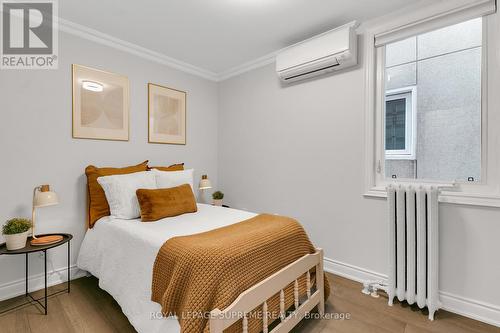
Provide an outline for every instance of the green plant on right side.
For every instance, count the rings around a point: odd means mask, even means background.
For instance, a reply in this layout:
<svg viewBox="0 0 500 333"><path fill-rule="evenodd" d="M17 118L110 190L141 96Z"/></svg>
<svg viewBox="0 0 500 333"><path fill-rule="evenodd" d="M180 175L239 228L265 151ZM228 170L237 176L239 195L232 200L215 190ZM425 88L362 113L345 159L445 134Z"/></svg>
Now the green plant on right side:
<svg viewBox="0 0 500 333"><path fill-rule="evenodd" d="M224 196L224 192L223 194L221 191L217 191L212 194L212 198L215 200L222 200Z"/></svg>
<svg viewBox="0 0 500 333"><path fill-rule="evenodd" d="M32 223L31 220L24 218L14 218L9 220L3 225L2 230L2 234L6 235L10 235L23 233L27 231L32 227Z"/></svg>

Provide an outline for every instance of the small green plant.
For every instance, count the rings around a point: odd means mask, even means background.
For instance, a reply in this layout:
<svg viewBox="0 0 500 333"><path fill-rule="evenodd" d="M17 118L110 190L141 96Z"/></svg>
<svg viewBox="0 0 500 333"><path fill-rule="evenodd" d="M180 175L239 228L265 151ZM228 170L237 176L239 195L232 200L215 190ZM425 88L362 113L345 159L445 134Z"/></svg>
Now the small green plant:
<svg viewBox="0 0 500 333"><path fill-rule="evenodd" d="M217 191L212 194L212 198L215 200L222 200L224 196L224 195L221 191Z"/></svg>
<svg viewBox="0 0 500 333"><path fill-rule="evenodd" d="M9 220L3 225L2 229L2 233L5 235L11 235L16 234L23 233L27 231L32 227L32 223L31 220L24 218L14 218Z"/></svg>

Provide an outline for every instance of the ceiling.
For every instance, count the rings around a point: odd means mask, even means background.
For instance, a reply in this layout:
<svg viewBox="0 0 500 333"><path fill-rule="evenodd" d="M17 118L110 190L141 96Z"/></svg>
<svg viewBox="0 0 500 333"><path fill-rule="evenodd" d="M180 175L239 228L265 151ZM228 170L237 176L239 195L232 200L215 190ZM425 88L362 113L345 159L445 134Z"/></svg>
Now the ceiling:
<svg viewBox="0 0 500 333"><path fill-rule="evenodd" d="M412 3L411 0L214 0L143 0L65 0L59 2L59 16L64 19L157 52L214 73L219 74L297 42L353 20L363 21L399 9Z"/></svg>

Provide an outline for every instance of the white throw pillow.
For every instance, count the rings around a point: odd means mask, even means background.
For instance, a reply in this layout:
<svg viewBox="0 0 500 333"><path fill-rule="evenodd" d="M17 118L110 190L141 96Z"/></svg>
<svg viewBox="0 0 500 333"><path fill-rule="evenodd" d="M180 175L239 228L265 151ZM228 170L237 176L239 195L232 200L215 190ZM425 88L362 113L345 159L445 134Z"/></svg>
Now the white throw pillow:
<svg viewBox="0 0 500 333"><path fill-rule="evenodd" d="M189 169L181 171L162 171L154 169L152 170L156 177L156 182L157 188L169 188L178 186L188 183L191 187L194 193L195 193L193 185L193 179L194 169Z"/></svg>
<svg viewBox="0 0 500 333"><path fill-rule="evenodd" d="M155 174L149 171L143 171L129 174L105 176L97 178L98 183L102 186L103 189L110 208L111 215L118 218L127 219L132 219L140 217L140 208L137 197L136 192L139 189L156 189L156 183Z"/></svg>

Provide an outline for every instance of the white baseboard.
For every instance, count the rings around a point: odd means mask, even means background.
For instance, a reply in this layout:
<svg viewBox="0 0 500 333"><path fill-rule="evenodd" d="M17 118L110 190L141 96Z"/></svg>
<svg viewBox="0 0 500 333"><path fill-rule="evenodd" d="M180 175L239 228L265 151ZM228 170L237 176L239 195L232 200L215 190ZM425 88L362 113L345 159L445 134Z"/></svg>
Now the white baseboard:
<svg viewBox="0 0 500 333"><path fill-rule="evenodd" d="M20 279L0 285L0 301L23 295L25 292L25 278ZM67 268L63 267L58 269L47 271L47 285L50 286L56 285L67 281ZM28 276L29 282L29 291L31 292L39 290L44 288L44 273L39 274ZM86 276L87 271L83 271L77 268L75 264L70 267L70 276L71 280Z"/></svg>
<svg viewBox="0 0 500 333"><path fill-rule="evenodd" d="M442 305L442 309L467 317L493 325L500 327L500 306L486 303L446 292L440 291L440 298ZM333 274L338 275L357 282L363 282L368 280L383 281L387 281L387 276L383 274L324 257L324 270Z"/></svg>
<svg viewBox="0 0 500 333"><path fill-rule="evenodd" d="M335 274L360 283L364 282L368 280L381 280L386 281L388 276L372 271L352 265L344 263L325 257L324 260L324 270L331 273Z"/></svg>
<svg viewBox="0 0 500 333"><path fill-rule="evenodd" d="M495 305L470 299L446 292L440 291L440 297L443 309L455 313L480 321L499 327L500 327L500 307Z"/></svg>

